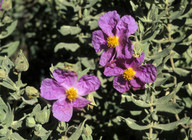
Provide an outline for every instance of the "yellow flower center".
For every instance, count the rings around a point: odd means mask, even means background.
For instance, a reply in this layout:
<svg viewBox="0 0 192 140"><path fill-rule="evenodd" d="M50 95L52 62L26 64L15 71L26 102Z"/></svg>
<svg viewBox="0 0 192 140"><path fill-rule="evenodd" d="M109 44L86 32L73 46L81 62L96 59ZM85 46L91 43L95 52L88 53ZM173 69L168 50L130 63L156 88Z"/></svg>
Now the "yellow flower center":
<svg viewBox="0 0 192 140"><path fill-rule="evenodd" d="M131 79L132 81L132 77L133 79L136 73L131 67L127 69L126 69L123 74L123 78L130 81Z"/></svg>
<svg viewBox="0 0 192 140"><path fill-rule="evenodd" d="M119 38L120 37L113 36L109 36L107 39L107 43L108 47L113 48L111 47L115 47L119 45L119 40L118 42Z"/></svg>
<svg viewBox="0 0 192 140"><path fill-rule="evenodd" d="M75 101L75 100L77 96L77 90L71 87L67 90L66 89L67 99L71 101Z"/></svg>

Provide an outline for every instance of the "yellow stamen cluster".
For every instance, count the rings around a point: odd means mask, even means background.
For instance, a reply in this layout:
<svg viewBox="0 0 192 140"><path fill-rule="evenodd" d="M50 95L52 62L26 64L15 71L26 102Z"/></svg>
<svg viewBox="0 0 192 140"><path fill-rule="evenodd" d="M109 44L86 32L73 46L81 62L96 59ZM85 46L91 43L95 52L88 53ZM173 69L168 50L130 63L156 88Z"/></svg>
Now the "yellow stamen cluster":
<svg viewBox="0 0 192 140"><path fill-rule="evenodd" d="M75 100L77 97L77 90L71 87L67 90L66 89L67 99L71 101L75 101Z"/></svg>
<svg viewBox="0 0 192 140"><path fill-rule="evenodd" d="M127 69L126 69L123 74L123 78L130 81L131 79L132 81L132 77L133 79L136 73L131 67Z"/></svg>
<svg viewBox="0 0 192 140"><path fill-rule="evenodd" d="M118 46L119 44L119 37L113 36L109 36L107 39L107 46L111 48L114 47Z"/></svg>

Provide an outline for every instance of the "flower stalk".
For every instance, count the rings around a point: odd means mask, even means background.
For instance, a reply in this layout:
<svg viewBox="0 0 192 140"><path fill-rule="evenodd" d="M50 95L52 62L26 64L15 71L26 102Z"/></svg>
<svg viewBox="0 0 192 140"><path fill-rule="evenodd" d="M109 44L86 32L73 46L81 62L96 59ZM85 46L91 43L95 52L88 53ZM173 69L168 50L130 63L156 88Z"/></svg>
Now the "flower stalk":
<svg viewBox="0 0 192 140"><path fill-rule="evenodd" d="M152 140L153 128L153 123L154 123L152 118L151 116L151 120L149 132L149 139ZM151 103L150 109L150 113L152 117L153 109L153 97L151 93L150 100L150 105Z"/></svg>

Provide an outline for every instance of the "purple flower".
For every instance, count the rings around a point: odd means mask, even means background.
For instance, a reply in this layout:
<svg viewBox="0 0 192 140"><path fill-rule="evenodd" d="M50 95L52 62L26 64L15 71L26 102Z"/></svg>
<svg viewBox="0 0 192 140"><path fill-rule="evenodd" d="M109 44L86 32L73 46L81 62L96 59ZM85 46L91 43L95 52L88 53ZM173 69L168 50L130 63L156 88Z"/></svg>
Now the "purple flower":
<svg viewBox="0 0 192 140"><path fill-rule="evenodd" d="M120 59L114 60L106 65L104 72L104 75L109 76L115 76L113 82L113 87L120 92L123 93L129 90L131 86L135 90L142 89L145 87L145 83L151 83L155 81L157 72L156 67L150 64L142 65L141 65L143 61L145 56L143 52L139 58L132 57L134 58L128 59Z"/></svg>
<svg viewBox="0 0 192 140"><path fill-rule="evenodd" d="M96 90L100 87L100 81L96 76L92 75L86 75L82 76L77 82L77 74L73 71L67 71L59 69L53 71L53 75L54 79L51 79L47 78L43 80L40 88L42 97L48 100L57 100L53 105L52 109L53 113L53 116L59 120L59 121L63 121L67 122L71 119L73 111L73 108L80 110L92 101L90 101L82 97L87 95L91 92L95 91Z"/></svg>
<svg viewBox="0 0 192 140"><path fill-rule="evenodd" d="M110 11L101 16L98 23L101 30L97 30L93 32L92 37L92 43L94 48L96 52L101 52L99 51L103 50L100 60L100 65L105 66L108 62L112 61L115 57L120 58L131 58L132 56L133 50L133 46L131 42L128 38L131 34L135 33L138 27L133 17L129 15L125 15L121 19L117 11Z"/></svg>

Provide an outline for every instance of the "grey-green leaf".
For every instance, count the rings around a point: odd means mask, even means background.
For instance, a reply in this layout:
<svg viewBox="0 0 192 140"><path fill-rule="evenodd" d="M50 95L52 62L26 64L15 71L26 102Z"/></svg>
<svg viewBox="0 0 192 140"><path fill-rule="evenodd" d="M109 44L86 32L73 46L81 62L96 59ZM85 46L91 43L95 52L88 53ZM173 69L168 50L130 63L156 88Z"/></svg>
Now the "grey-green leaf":
<svg viewBox="0 0 192 140"><path fill-rule="evenodd" d="M160 104L156 105L155 111L160 112L166 112L174 114L177 114L181 112L184 108L185 107L180 106L176 103L172 102L169 102L165 104Z"/></svg>
<svg viewBox="0 0 192 140"><path fill-rule="evenodd" d="M170 52L175 46L175 45L173 42L170 46L162 51L155 54L149 57L150 59L154 59L161 58L167 56Z"/></svg>
<svg viewBox="0 0 192 140"><path fill-rule="evenodd" d="M72 26L68 26L64 25L60 27L62 28L59 29L59 31L63 36L70 35L75 35L81 32L81 28L80 27Z"/></svg>
<svg viewBox="0 0 192 140"><path fill-rule="evenodd" d="M191 118L188 117L184 118L175 122L170 123L166 124L157 124L152 127L158 129L159 129L167 131L173 130L173 129L177 128L178 125L182 124L186 124L190 119Z"/></svg>
<svg viewBox="0 0 192 140"><path fill-rule="evenodd" d="M150 128L150 126L148 125L140 125L136 123L136 121L130 118L126 118L126 119L120 116L117 117L118 120L121 119L125 120L126 123L131 129L136 130L145 130Z"/></svg>
<svg viewBox="0 0 192 140"><path fill-rule="evenodd" d="M182 86L183 82L179 82L181 83L178 83L174 90L169 94L158 99L155 103L156 105L161 104L167 104L173 97L180 89Z"/></svg>
<svg viewBox="0 0 192 140"><path fill-rule="evenodd" d="M150 104L146 103L147 102L137 99L139 100L136 99L132 96L126 95L122 95L122 98L127 99L129 101L131 101L136 105L140 107L147 108L145 107L150 107ZM120 103L126 102L125 101L124 99L123 102Z"/></svg>
<svg viewBox="0 0 192 140"><path fill-rule="evenodd" d="M0 37L0 39L6 38L8 36L14 31L17 25L18 21L17 20L13 22L12 21L11 25L9 25L6 29L6 34L5 34L1 32Z"/></svg>
<svg viewBox="0 0 192 140"><path fill-rule="evenodd" d="M84 125L86 121L86 119L83 121L84 122L80 124L74 133L70 136L68 140L78 140L80 137L82 133L84 126Z"/></svg>
<svg viewBox="0 0 192 140"><path fill-rule="evenodd" d="M60 43L58 44L57 44L54 50L54 52L56 52L61 49L64 49L69 50L73 52L74 52L80 47L79 44L75 43Z"/></svg>
<svg viewBox="0 0 192 140"><path fill-rule="evenodd" d="M11 134L11 136L12 140L26 140L24 138L19 135L19 134L15 132L16 133Z"/></svg>
<svg viewBox="0 0 192 140"><path fill-rule="evenodd" d="M6 45L1 47L0 50L0 60L4 58L4 54L5 55L9 57L13 55L13 54L17 49L19 45L19 41L14 41L16 42L12 42L8 44L6 44Z"/></svg>
<svg viewBox="0 0 192 140"><path fill-rule="evenodd" d="M175 67L174 72L181 76L186 76L191 72L185 69L180 68L176 68Z"/></svg>

